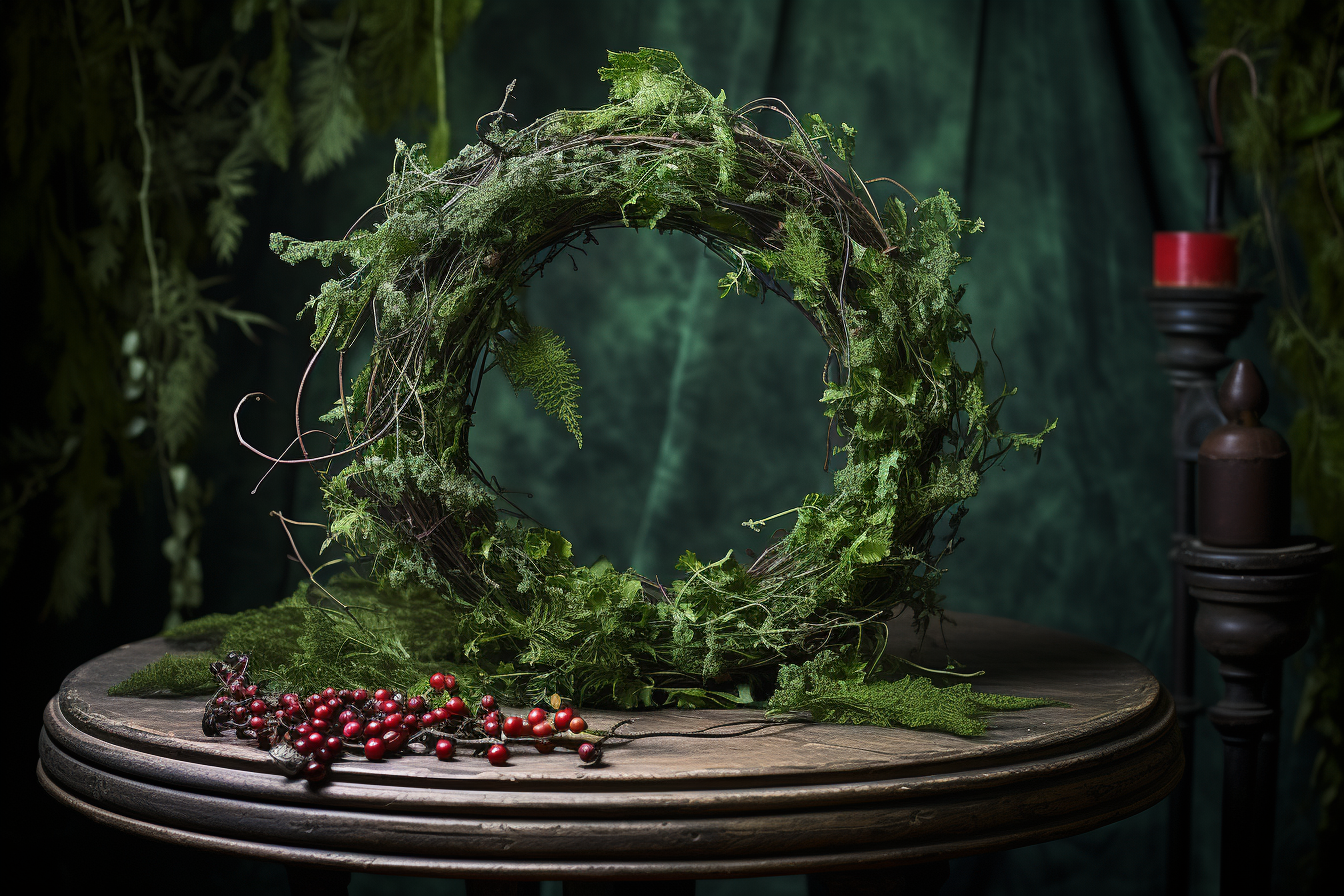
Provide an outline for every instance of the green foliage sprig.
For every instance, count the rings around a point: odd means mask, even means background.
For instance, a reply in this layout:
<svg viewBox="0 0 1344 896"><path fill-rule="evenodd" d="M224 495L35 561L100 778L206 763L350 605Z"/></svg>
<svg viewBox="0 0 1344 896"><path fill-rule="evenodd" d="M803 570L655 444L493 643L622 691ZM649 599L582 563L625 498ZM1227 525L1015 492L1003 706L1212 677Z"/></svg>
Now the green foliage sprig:
<svg viewBox="0 0 1344 896"><path fill-rule="evenodd" d="M400 146L382 201L383 222L341 240L308 243L275 234L272 247L291 264L312 258L344 269L307 303L315 318L314 346L346 353L363 330L373 329L373 356L326 419L339 423L329 454L279 462L346 463L323 474L332 535L352 556L371 558L383 588L432 588L450 609L460 657L491 676L508 667L511 692L530 700L554 693L593 704L702 706L737 702L784 664L801 662L829 647L876 667L891 613L905 609L920 629L942 614L938 584L960 520L983 472L1010 449L1039 449L1045 434L1006 433L996 418L1007 391L987 399L982 361L965 370L951 351L971 333L951 279L962 260L956 238L980 230L945 192L908 206L893 197L880 211L852 167L854 129L796 117L775 100L733 109L692 80L671 52L645 49L609 56L610 103L594 110L556 112L516 132L505 127L505 106L481 119L480 141L439 168L417 147ZM480 378L497 364L577 435L577 373L557 335L531 326L515 299L518 289L571 243L607 226L691 233L730 265L722 289L779 296L808 316L840 371L820 397L844 462L831 493L803 497L793 529L748 567L729 554L711 563L686 552L677 566L686 576L668 586L604 561L579 567L565 538L528 520L510 521L504 495L471 458L467 442ZM749 116L774 112L791 128L784 141L764 137ZM871 721L889 725L902 719L883 708Z"/></svg>
<svg viewBox="0 0 1344 896"><path fill-rule="evenodd" d="M1302 504L1314 534L1337 545L1344 544L1344 323L1344 109L1344 7L1337 3L1297 0L1205 0L1207 32L1195 55L1206 74L1226 47L1244 50L1259 71L1258 97L1252 95L1246 72L1235 61L1222 69L1223 116L1234 165L1253 179L1260 208L1240 226L1244 237L1270 249L1280 304L1273 314L1269 337L1271 356L1300 401L1287 435L1293 453L1294 495ZM1344 608L1337 599L1321 603L1321 637L1306 681L1297 728L1299 734L1310 726L1323 738L1312 776L1321 801L1320 854L1339 862L1336 844L1344 828ZM1327 568L1322 594L1344 594L1344 569L1338 561ZM1300 248L1307 281L1302 285L1288 258L1293 238Z"/></svg>
<svg viewBox="0 0 1344 896"><path fill-rule="evenodd" d="M286 167L294 154L306 179L320 176L347 159L367 126L381 127L429 102L437 112L429 131L445 159L448 141L443 56L479 9L479 0L434 0L389 4L367 0L331 5L277 0L237 0L230 15L221 4L185 4L120 0L90 0L78 3L30 3L12 9L5 37L8 80L4 125L10 187L5 192L3 264L11 283L29 279L35 267L42 282L39 309L30 313L40 332L22 366L49 384L40 425L7 433L0 456L7 473L0 487L0 580L10 572L26 528L44 515L43 495L54 505L54 534L60 548L46 600L47 611L72 615L96 581L105 600L110 593L113 565L108 520L124 494L157 469L171 530L161 549L171 566L171 624L201 602L202 574L198 558L204 505L210 492L189 463L199 433L204 392L215 363L208 339L222 319L250 334L267 320L210 296L221 282L196 276L204 266L225 269L235 259L246 224L240 209L262 164ZM246 61L260 46L259 62Z"/></svg>

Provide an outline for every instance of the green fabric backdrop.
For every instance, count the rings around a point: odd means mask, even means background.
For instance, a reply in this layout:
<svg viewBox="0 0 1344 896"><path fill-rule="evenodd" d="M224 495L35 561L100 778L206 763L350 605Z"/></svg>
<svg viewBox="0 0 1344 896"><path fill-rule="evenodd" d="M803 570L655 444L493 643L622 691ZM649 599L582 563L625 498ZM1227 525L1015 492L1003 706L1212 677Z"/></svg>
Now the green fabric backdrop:
<svg viewBox="0 0 1344 896"><path fill-rule="evenodd" d="M949 608L1014 617L1076 633L1127 650L1164 676L1169 629L1167 583L1169 390L1152 357L1159 344L1142 301L1153 229L1198 228L1202 219L1203 168L1194 151L1205 140L1185 52L1199 23L1192 4L1096 2L669 2L613 2L488 4L451 57L448 78L455 148L471 137L475 117L496 107L506 82L519 79L512 110L522 123L555 108L592 107L606 97L595 73L609 48L662 47L676 51L692 76L736 105L763 95L859 128L857 169L866 177L891 176L922 196L946 187L987 230L964 243L966 304L987 357L992 338L1020 395L1006 407L1007 425L1026 430L1060 419L1039 466L1017 456L989 476L962 529L966 539L944 581ZM717 295L722 263L687 236L621 232L555 265L527 293L528 314L566 337L583 372L584 449L498 377L488 379L473 437L473 456L505 485L527 491L529 512L566 533L585 563L599 555L667 577L683 548L708 556L764 544L738 523L791 507L801 495L828 487L819 399L823 347L804 319L783 303ZM249 494L266 465L242 452L232 437L229 412L244 391L267 390L280 404L247 412L248 434L261 445L282 446L293 431L288 405L307 354L307 323L288 323L323 277L317 266L291 269L266 252L266 233L276 229L305 239L338 236L376 199L391 161L391 136L366 140L353 163L313 185L276 171L247 212L252 223L234 287L243 305L285 322L288 332L256 346L225 330L198 467L215 482L204 558L208 609L234 610L275 600L291 590L297 577L268 509L320 520L315 482L293 468L273 472L256 496ZM1165 806L1092 833L1046 845L958 861L945 893L1124 894L1158 890L1163 872ZM1197 749L1196 893L1213 893L1217 854L1218 744L1205 723ZM1277 864L1285 881L1310 845L1304 745L1285 750ZM156 501L122 530L118 601L158 593ZM1263 361L1264 310L1233 352ZM320 369L309 408L315 417L334 397L333 371ZM352 893L390 892L409 884L358 876ZM701 893L759 892L763 883L703 883ZM773 892L802 894L801 878L772 881ZM1203 697L1217 699L1216 673L1206 662ZM1291 669L1285 695L1292 716L1299 680ZM447 884L425 881L410 890L446 892Z"/></svg>

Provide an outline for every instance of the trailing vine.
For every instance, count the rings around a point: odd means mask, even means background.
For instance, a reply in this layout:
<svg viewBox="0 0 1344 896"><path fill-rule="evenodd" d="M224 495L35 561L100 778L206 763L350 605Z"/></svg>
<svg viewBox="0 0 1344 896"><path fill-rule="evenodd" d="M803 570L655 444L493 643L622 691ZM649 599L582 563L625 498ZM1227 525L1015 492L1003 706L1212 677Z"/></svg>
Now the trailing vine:
<svg viewBox="0 0 1344 896"><path fill-rule="evenodd" d="M338 241L307 242L273 234L272 247L291 263L314 259L346 269L310 300L316 349L337 351L340 369L362 330L373 329L373 354L327 415L329 442L299 428L288 452L271 460L310 465L322 475L332 543L372 563L377 581L367 599L351 603L318 586L307 594L346 613L319 611L305 623L330 632L304 636L277 677L289 687L315 676L336 687L372 659L410 676L425 663L447 660L501 694L528 702L553 694L586 704L703 706L750 702L773 691L775 675L819 677L874 698L866 718L816 705L824 717L889 725L903 720L880 693L893 666L882 655L888 618L903 611L920 631L942 616L938 585L966 506L985 471L1011 449L1040 449L1044 435L1004 432L996 415L1009 390L990 400L983 394L984 363L963 369L952 349L971 335L951 278L962 261L953 241L979 229L945 192L908 206L893 197L880 210L854 169L854 130L811 115L802 121L775 99L734 109L693 81L670 52L610 53L611 101L597 110L555 112L520 130L507 129L506 102L478 122L479 142L438 168L419 146L400 146L379 208L385 220ZM567 539L524 515L469 453L470 426L481 379L496 366L580 438L577 371L557 334L531 326L515 299L518 290L568 246L615 226L692 234L729 265L720 288L788 301L817 328L828 373L822 400L835 453L845 455L831 493L803 496L794 526L747 567L729 553L708 563L687 551L677 565L686 577L668 584L610 564L576 565ZM901 691L948 731L985 708L955 690ZM399 594L430 594L443 608L416 621L387 613ZM790 129L784 141L763 136L751 115L778 114ZM430 624L444 653L406 647ZM780 700L795 700L794 688L779 688Z"/></svg>
<svg viewBox="0 0 1344 896"><path fill-rule="evenodd" d="M1344 301L1344 103L1344 8L1336 3L1296 0L1261 3L1242 0L1205 0L1207 33L1195 54L1206 73L1227 46L1243 50L1259 71L1259 97L1253 97L1240 65L1225 66L1223 96L1243 98L1241 102L1225 101L1226 130L1234 164L1253 181L1258 208L1240 224L1243 238L1268 249L1274 268L1266 279L1280 300L1271 322L1269 344L1272 359L1300 402L1287 435L1293 456L1294 491L1316 536L1344 545ZM1320 636L1306 680L1296 727L1298 735L1310 727L1322 737L1311 777L1321 806L1319 861L1340 861L1336 845L1344 829L1344 609L1337 599L1321 601ZM1337 562L1326 568L1323 595L1344 594L1344 568ZM1305 284L1291 260L1294 240L1305 263ZM1322 869L1318 885L1339 875Z"/></svg>
<svg viewBox="0 0 1344 896"><path fill-rule="evenodd" d="M293 157L306 180L321 176L346 161L367 127L382 128L427 104L438 112L428 130L441 161L448 154L444 57L479 8L479 0L431 0L394 4L361 0L342 4L241 0L232 5L88 0L81 2L21 4L12 11L6 37L8 87L5 110L9 187L5 192L4 268L13 283L41 273L41 301L22 306L23 322L37 337L25 343L23 367L51 385L46 394L29 397L39 424L9 429L0 449L0 582L12 571L23 539L40 537L34 526L50 514L59 552L50 574L46 611L72 616L94 586L109 599L113 566L109 520L126 492L157 471L171 532L161 548L171 568L170 625L200 606L203 579L198 556L207 487L190 464L204 393L215 364L208 337L223 319L250 335L269 320L214 297L219 279L202 279L205 269L228 271L247 224L241 210L261 165L287 167Z"/></svg>

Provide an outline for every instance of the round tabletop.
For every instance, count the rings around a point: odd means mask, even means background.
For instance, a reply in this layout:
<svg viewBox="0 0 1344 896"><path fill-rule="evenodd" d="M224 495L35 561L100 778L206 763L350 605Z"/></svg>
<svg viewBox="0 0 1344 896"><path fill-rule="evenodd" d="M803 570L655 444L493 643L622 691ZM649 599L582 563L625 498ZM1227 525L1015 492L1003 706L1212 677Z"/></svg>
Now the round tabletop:
<svg viewBox="0 0 1344 896"><path fill-rule="evenodd" d="M1074 636L1002 618L948 613L949 624L920 645L906 625L892 625L890 650L932 668L944 665L949 652L967 667L986 670L974 686L987 692L1050 698L1070 705L990 715L984 736L969 738L936 732L818 724L791 725L726 739L650 737L607 749L603 764L584 768L571 754L519 752L502 768L468 755L449 762L411 754L376 763L356 757L339 759L319 787L286 777L253 742L201 734L202 698L109 697L106 689L169 650L158 637L123 646L75 669L46 708L37 773L44 787L58 800L95 820L135 834L252 858L379 873L536 879L720 877L812 873L937 861L1069 836L1124 818L1155 804L1175 786L1184 766L1171 698L1144 666L1122 652ZM690 731L728 719L759 720L759 711L658 711L636 714L636 731ZM585 709L590 726L606 728L630 714Z"/></svg>

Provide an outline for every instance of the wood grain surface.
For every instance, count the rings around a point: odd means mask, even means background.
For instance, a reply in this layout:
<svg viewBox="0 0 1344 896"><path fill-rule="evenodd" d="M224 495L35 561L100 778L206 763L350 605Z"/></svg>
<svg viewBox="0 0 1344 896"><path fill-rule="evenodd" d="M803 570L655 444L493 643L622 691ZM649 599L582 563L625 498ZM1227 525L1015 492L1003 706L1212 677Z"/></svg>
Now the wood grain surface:
<svg viewBox="0 0 1344 896"><path fill-rule="evenodd" d="M382 872L468 877L500 874L519 878L692 877L780 874L909 863L1019 846L1089 830L1149 807L1173 787L1184 767L1170 699L1145 667L1119 651L1064 634L1000 618L952 613L953 623L920 646L903 626L893 626L891 649L930 667L943 666L950 651L962 664L987 671L975 684L985 691L1055 698L1071 705L993 715L984 737L965 738L934 732L807 724L722 740L656 737L609 748L603 764L585 768L564 750L543 756L523 749L502 769L469 755L446 763L429 756L404 756L374 764L357 757L338 760L321 787L285 778L251 742L200 734L201 698L110 698L106 688L167 651L165 642L153 638L114 650L72 672L44 715L38 773L51 795L97 820L150 837L237 854ZM757 711L662 711L637 714L636 731L691 731L713 722L759 719ZM602 729L631 714L586 710L589 725Z"/></svg>

